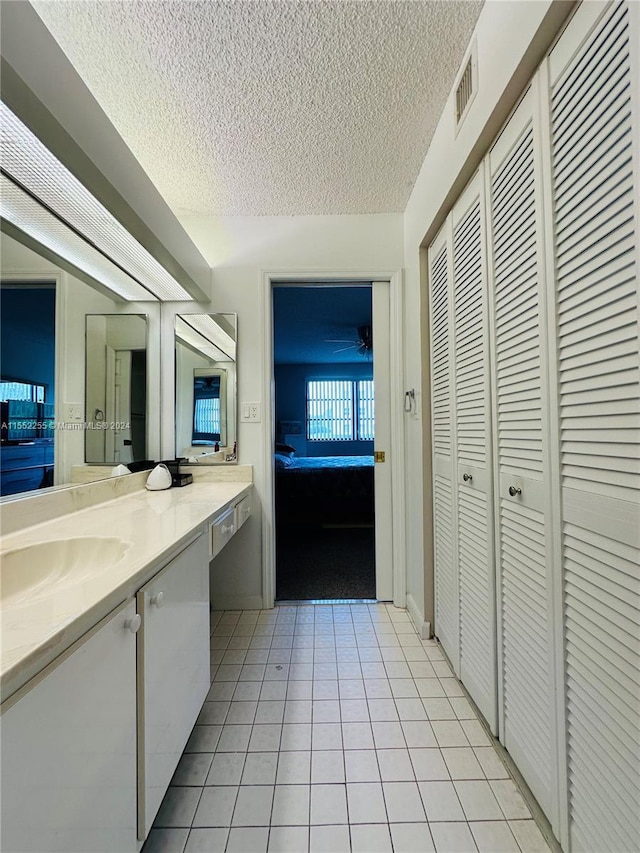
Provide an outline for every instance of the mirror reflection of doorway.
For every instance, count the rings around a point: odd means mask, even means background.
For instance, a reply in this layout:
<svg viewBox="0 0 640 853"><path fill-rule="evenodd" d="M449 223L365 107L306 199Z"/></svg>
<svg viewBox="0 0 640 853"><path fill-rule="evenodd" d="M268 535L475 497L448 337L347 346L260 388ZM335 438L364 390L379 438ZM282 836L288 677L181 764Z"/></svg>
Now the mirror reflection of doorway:
<svg viewBox="0 0 640 853"><path fill-rule="evenodd" d="M55 408L55 317L56 287L54 282L14 281L2 281L0 296L0 398L1 418L0 441L0 495L10 495L54 485Z"/></svg>
<svg viewBox="0 0 640 853"><path fill-rule="evenodd" d="M86 316L85 369L85 419L88 427L85 431L85 462L92 464L127 464L146 459L147 407L147 315L129 314L90 314Z"/></svg>
<svg viewBox="0 0 640 853"><path fill-rule="evenodd" d="M114 375L113 412L110 411L110 396L107 392L107 419L115 424L113 430L105 430L105 436L107 441L106 460L112 459L116 462L126 464L143 459L145 455L146 439L146 350L114 350ZM110 438L114 446L109 447Z"/></svg>

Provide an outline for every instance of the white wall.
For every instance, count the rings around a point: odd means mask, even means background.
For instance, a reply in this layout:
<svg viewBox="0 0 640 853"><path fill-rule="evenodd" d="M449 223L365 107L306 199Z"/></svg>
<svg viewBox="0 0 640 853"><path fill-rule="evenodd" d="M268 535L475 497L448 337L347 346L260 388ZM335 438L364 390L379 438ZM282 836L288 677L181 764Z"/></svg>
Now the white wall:
<svg viewBox="0 0 640 853"><path fill-rule="evenodd" d="M357 216L239 217L185 217L181 222L213 269L213 298L208 311L238 313L238 401L263 401L263 354L265 333L263 295L265 272L299 273L308 277L334 273L390 273L401 269L403 264L402 217L400 214ZM265 434L269 433L270 425L264 422L257 424L238 424L238 450L240 463L253 464L256 493L256 513L239 534L231 540L213 564L212 599L215 607L262 607L262 534L260 520L261 504L271 499L265 492L265 466L272 463L264 458Z"/></svg>
<svg viewBox="0 0 640 853"><path fill-rule="evenodd" d="M407 591L416 609L428 621L433 622L433 579L431 526L431 457L428 370L428 332L425 258L420 246L428 246L451 206L474 172L481 158L498 132L572 8L572 3L547 0L525 0L521 3L488 1L483 8L472 37L477 49L478 79L477 94L457 134L454 127L454 87L449 97L404 213L405 314L407 386L422 390L419 400L422 415L407 421L406 450L408 460L407 505L421 505L424 485L424 513L408 515L407 569ZM419 459L423 461L423 475L419 474ZM424 540L420 519L424 517Z"/></svg>

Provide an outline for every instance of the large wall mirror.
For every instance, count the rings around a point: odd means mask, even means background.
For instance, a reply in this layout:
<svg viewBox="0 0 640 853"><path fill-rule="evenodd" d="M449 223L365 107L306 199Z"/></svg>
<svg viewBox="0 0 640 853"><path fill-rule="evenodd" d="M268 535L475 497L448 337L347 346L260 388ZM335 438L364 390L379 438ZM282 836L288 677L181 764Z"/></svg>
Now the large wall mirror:
<svg viewBox="0 0 640 853"><path fill-rule="evenodd" d="M147 387L147 315L101 315L86 316L85 368L86 372L85 417L85 462L90 463L126 464L146 459Z"/></svg>
<svg viewBox="0 0 640 853"><path fill-rule="evenodd" d="M237 334L237 314L182 314L175 317L176 425L176 455L208 464L231 463L236 461L237 383L236 360Z"/></svg>
<svg viewBox="0 0 640 853"><path fill-rule="evenodd" d="M106 444L110 421L130 423L131 435L120 435L121 445L142 458L160 458L159 371L160 303L126 303L99 292L3 231L0 236L0 321L0 403L2 410L2 429L0 433L0 494L5 497L45 488L109 477L116 456L98 453L93 445ZM88 315L104 328L101 340L113 342L115 351L131 350L131 382L141 389L137 374L144 371L146 405L144 411L131 396L131 418L116 418L116 402L106 403L107 388L85 380L85 329ZM88 422L95 421L96 411L105 414L100 428L89 431ZM95 391L105 397L104 405L88 398ZM124 322L123 329L129 343L117 334L117 323Z"/></svg>

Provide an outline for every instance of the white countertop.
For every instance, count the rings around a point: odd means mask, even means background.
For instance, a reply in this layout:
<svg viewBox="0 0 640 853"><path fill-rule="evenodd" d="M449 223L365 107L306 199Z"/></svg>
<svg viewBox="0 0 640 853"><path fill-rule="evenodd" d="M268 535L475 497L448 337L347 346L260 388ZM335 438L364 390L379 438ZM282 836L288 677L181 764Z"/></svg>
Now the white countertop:
<svg viewBox="0 0 640 853"><path fill-rule="evenodd" d="M131 596L203 529L208 519L232 505L252 489L252 482L214 482L197 480L186 487L151 493L145 489L83 509L2 537L1 551L5 552L37 543L85 536L116 537L130 544L125 556L107 570L70 588L52 586L50 594L39 591L37 600L0 608L0 693L4 701L115 608Z"/></svg>

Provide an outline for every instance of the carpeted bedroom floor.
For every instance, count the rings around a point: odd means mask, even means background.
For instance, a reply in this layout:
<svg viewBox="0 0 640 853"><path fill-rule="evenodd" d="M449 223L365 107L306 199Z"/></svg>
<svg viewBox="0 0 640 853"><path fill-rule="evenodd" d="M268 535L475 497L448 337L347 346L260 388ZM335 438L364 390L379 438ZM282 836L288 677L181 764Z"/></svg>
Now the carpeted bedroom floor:
<svg viewBox="0 0 640 853"><path fill-rule="evenodd" d="M375 599L375 531L373 526L368 528L332 528L284 526L278 528L276 539L276 600L287 601L319 599Z"/></svg>

